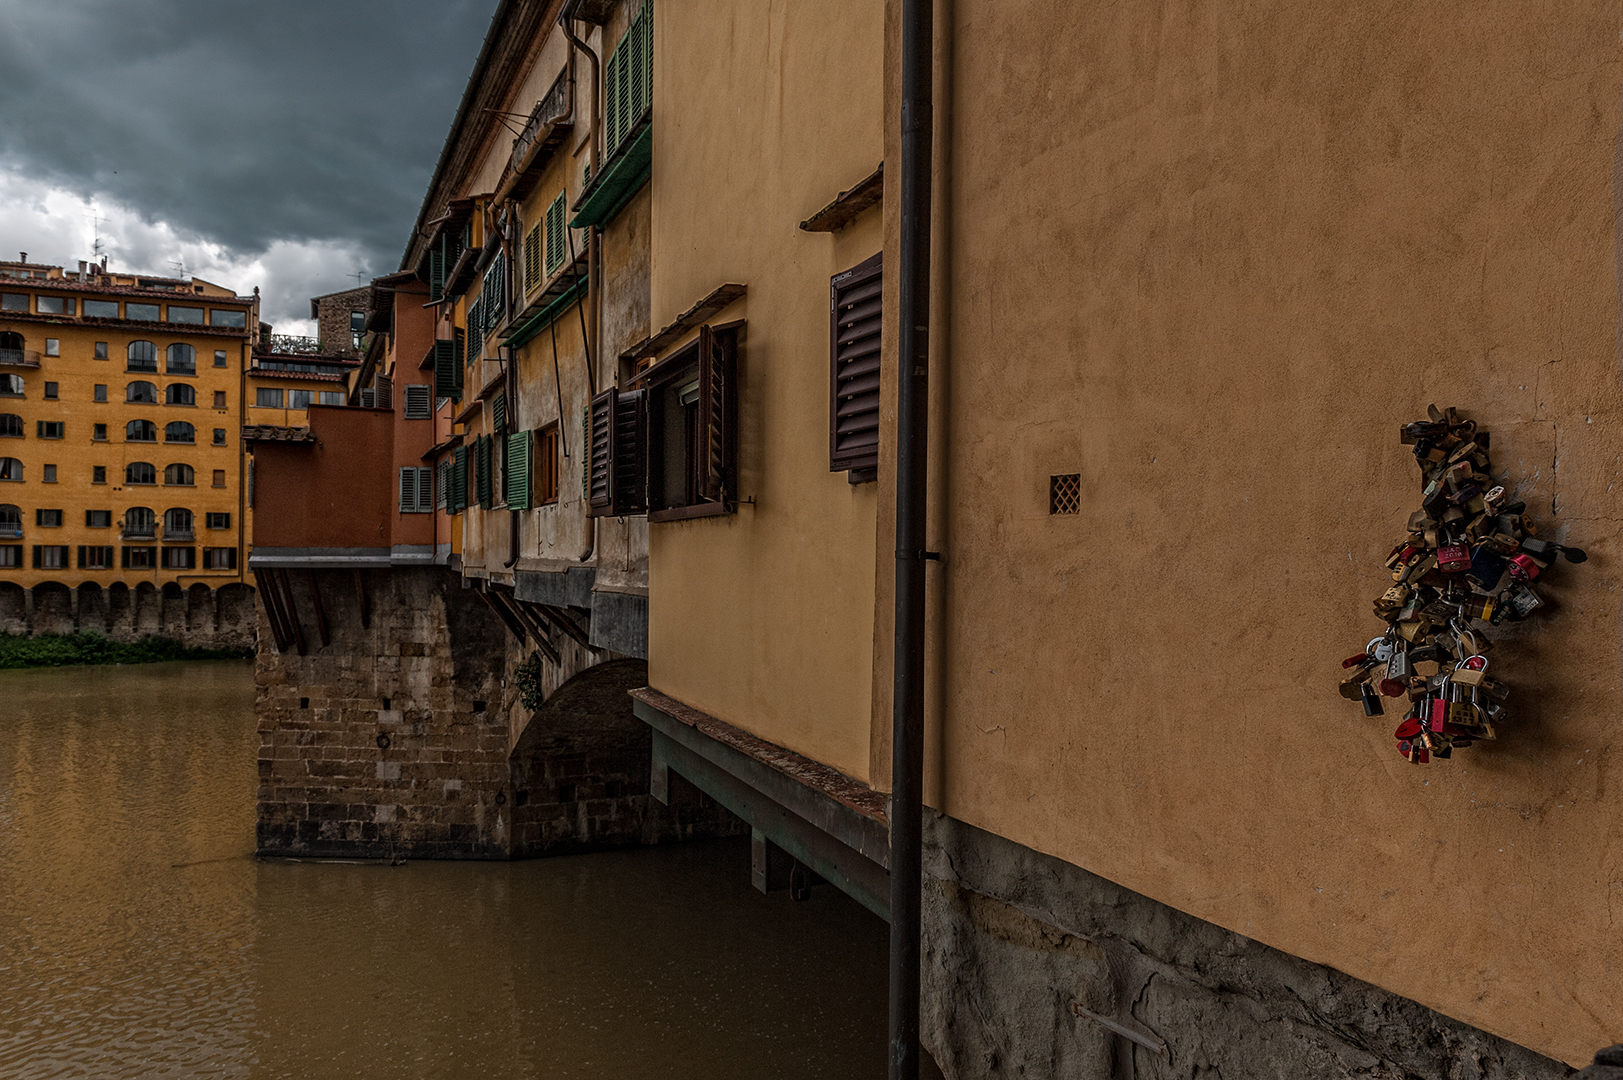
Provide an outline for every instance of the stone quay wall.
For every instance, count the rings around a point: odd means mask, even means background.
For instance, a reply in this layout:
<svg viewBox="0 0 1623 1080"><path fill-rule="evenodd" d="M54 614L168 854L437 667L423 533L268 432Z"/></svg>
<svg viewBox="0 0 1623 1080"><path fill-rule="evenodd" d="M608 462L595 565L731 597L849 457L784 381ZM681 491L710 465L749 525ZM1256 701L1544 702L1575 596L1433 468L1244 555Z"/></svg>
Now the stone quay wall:
<svg viewBox="0 0 1623 1080"><path fill-rule="evenodd" d="M257 621L253 588L234 581L215 588L199 582L186 587L171 581L160 586L145 581L132 586L120 582L107 587L86 582L74 588L63 583L47 582L28 587L0 581L0 631L16 635L70 634L83 631L99 633L119 642L133 642L148 636L169 638L194 648L246 649L254 647Z"/></svg>

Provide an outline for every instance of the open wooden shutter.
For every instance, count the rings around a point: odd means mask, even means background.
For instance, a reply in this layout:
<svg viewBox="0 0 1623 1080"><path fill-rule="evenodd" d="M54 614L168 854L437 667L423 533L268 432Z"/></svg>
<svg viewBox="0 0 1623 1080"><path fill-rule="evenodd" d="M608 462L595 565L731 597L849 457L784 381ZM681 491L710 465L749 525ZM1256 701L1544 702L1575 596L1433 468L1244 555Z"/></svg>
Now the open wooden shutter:
<svg viewBox="0 0 1623 1080"><path fill-rule="evenodd" d="M831 279L831 346L830 471L875 468L878 460L882 308L882 255L878 255Z"/></svg>
<svg viewBox="0 0 1623 1080"><path fill-rule="evenodd" d="M493 492L491 460L491 441L489 436L481 435L477 437L475 446L476 490L478 506L483 509L490 509L493 501Z"/></svg>
<svg viewBox="0 0 1623 1080"><path fill-rule="evenodd" d="M441 245L437 244L429 251L429 293L430 301L439 301L443 298L446 269L444 253Z"/></svg>
<svg viewBox="0 0 1623 1080"><path fill-rule="evenodd" d="M617 393L614 410L613 444L612 514L619 516L643 514L647 512L647 448L647 390Z"/></svg>
<svg viewBox="0 0 1623 1080"><path fill-rule="evenodd" d="M587 440L587 500L589 516L602 516L613 512L614 431L616 426L617 392L611 388L591 398L588 416L589 422Z"/></svg>
<svg viewBox="0 0 1623 1080"><path fill-rule="evenodd" d="M506 400L504 391L499 391L492 397L492 431L499 436L506 432Z"/></svg>
<svg viewBox="0 0 1623 1080"><path fill-rule="evenodd" d="M529 231L524 246L525 272L525 293L532 291L543 281L542 261L543 227L539 221ZM550 218L550 206L545 215Z"/></svg>
<svg viewBox="0 0 1623 1080"><path fill-rule="evenodd" d="M399 501L398 509L400 513L410 512L415 509L416 500L415 467L402 467L398 471Z"/></svg>
<svg viewBox="0 0 1623 1080"><path fill-rule="evenodd" d="M460 366L457 362L455 350L456 346L453 340L440 339L434 342L434 356L435 396L459 401L461 397L460 378Z"/></svg>
<svg viewBox="0 0 1623 1080"><path fill-rule="evenodd" d="M468 448L464 445L456 448L453 461L451 482L450 511L457 512L465 510L468 504L468 485L467 481L468 465Z"/></svg>
<svg viewBox="0 0 1623 1080"><path fill-rule="evenodd" d="M507 439L506 454L506 504L510 510L528 510L531 506L531 443L532 433L528 431L510 433Z"/></svg>
<svg viewBox="0 0 1623 1080"><path fill-rule="evenodd" d="M726 472L730 414L730 375L726 359L710 327L706 325L700 330L699 391L700 459L697 464L698 495L703 501L725 502L727 481Z"/></svg>
<svg viewBox="0 0 1623 1080"><path fill-rule="evenodd" d="M562 267L565 261L568 248L566 229L566 210L564 193L560 192L545 213L546 234L545 269L548 275Z"/></svg>

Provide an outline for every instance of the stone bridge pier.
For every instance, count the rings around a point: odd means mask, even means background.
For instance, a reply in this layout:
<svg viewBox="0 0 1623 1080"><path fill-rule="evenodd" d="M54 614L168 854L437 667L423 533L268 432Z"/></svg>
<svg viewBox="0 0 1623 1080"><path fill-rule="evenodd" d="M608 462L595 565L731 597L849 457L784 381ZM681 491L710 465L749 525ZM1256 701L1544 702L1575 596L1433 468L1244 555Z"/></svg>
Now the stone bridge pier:
<svg viewBox="0 0 1623 1080"><path fill-rule="evenodd" d="M132 642L146 636L162 636L196 648L253 648L256 628L254 590L245 583L231 582L215 588L200 582L185 587L176 582L103 585L89 581L72 586L64 582L43 582L30 587L0 581L0 631L21 635L68 634L83 631L97 632L117 641Z"/></svg>

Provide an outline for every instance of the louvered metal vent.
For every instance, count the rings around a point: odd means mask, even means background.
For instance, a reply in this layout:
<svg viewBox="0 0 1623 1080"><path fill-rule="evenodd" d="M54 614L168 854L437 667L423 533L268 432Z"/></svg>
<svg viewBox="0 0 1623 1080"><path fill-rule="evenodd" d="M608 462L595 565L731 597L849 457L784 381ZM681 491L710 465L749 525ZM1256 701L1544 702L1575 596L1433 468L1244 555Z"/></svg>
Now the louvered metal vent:
<svg viewBox="0 0 1623 1080"><path fill-rule="evenodd" d="M830 471L875 468L878 462L882 307L882 259L878 254L862 264L831 279L831 394Z"/></svg>

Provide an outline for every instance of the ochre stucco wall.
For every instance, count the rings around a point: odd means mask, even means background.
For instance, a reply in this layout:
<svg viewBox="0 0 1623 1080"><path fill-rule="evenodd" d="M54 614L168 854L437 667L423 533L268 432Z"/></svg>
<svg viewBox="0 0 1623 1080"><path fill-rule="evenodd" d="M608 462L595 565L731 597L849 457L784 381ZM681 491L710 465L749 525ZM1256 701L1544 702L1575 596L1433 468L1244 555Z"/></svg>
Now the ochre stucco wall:
<svg viewBox="0 0 1623 1080"><path fill-rule="evenodd" d="M1623 88L1617 4L1227 5L1000 4L953 0L942 35L953 65L942 97L933 541L947 556L931 573L937 609L929 801L947 812L1271 945L1343 970L1576 1065L1623 1034L1623 817L1618 790L1620 430L1614 163ZM1395 708L1376 720L1336 695L1340 661L1380 629L1369 604L1389 583L1381 562L1418 501L1417 469L1396 431L1432 403L1459 406L1493 433L1494 465L1554 536L1588 548L1590 562L1554 571L1547 615L1496 635L1495 670L1515 687L1502 737L1432 767L1412 767L1394 752ZM876 671L889 679L889 540L880 535ZM1049 475L1082 474L1082 514L1048 515ZM879 686L874 742L882 750L889 700ZM887 480L878 520L894 517Z"/></svg>
<svg viewBox="0 0 1623 1080"><path fill-rule="evenodd" d="M750 0L675 0L656 7L651 325L660 328L723 282L744 283L749 294L711 322L749 320L740 351L740 493L748 502L730 517L650 524L650 683L667 694L858 777L867 777L875 485L848 485L845 473L828 472L828 280L881 248L880 210L874 209L839 234L804 234L796 225L872 171L882 158L882 4L875 0L842 0L816 5Z"/></svg>

